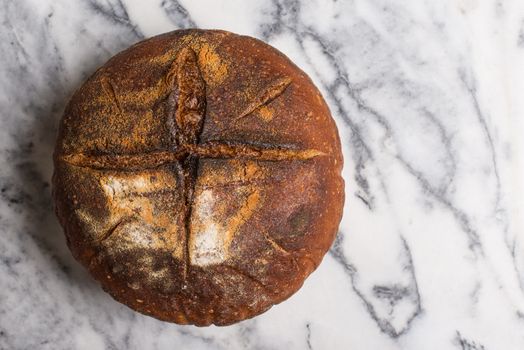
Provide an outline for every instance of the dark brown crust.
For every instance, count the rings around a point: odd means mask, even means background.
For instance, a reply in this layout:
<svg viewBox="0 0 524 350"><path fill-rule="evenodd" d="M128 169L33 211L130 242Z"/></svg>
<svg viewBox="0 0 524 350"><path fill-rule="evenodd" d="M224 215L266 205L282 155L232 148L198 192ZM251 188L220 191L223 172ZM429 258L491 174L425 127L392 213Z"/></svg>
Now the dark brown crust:
<svg viewBox="0 0 524 350"><path fill-rule="evenodd" d="M325 102L308 77L281 53L258 40L222 31L184 30L164 34L139 43L113 57L75 93L66 109L60 128L54 155L53 193L57 215L65 231L68 244L73 254L115 299L140 312L171 322L200 325L227 325L259 314L293 294L321 261L334 239L341 216L344 197L340 143L336 128Z"/></svg>

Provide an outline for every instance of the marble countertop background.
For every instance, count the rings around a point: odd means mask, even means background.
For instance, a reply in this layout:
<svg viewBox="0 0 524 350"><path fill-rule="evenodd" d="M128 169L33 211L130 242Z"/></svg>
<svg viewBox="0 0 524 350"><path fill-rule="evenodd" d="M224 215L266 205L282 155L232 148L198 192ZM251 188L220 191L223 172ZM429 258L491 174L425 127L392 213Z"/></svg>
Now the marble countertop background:
<svg viewBox="0 0 524 350"><path fill-rule="evenodd" d="M368 0L163 1L117 0L0 0L0 349L367 349L510 350L524 348L524 2L520 0L406 0L402 1ZM297 294L259 317L228 327L199 328L164 323L134 312L110 299L71 256L53 212L50 193L51 157L58 120L70 95L95 69L115 53L140 40L163 32L187 27L218 28L261 38L284 52L312 77L323 93L335 117L344 146L347 202L337 241L321 265Z"/></svg>

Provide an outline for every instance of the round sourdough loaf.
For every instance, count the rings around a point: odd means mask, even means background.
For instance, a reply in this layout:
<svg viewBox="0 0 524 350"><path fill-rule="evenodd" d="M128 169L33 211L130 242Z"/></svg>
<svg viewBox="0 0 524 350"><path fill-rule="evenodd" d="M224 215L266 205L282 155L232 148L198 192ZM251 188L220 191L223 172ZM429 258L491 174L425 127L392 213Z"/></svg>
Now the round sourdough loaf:
<svg viewBox="0 0 524 350"><path fill-rule="evenodd" d="M58 218L65 231L68 245L74 255L115 299L142 313L164 320L182 324L209 325L228 325L259 314L287 298L299 289L305 279L319 264L335 238L343 207L342 157L337 129L324 100L309 78L279 51L256 39L216 30L181 30L160 35L136 44L115 56L99 69L76 91L66 109L60 125L54 156L53 194Z"/></svg>

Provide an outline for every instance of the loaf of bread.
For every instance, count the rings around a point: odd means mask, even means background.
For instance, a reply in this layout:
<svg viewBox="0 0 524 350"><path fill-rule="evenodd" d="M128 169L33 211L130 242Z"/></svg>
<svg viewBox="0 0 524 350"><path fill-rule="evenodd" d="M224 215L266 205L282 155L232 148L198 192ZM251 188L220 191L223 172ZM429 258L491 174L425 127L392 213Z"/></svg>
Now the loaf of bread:
<svg viewBox="0 0 524 350"><path fill-rule="evenodd" d="M183 324L208 325L228 325L259 314L292 295L320 262L334 240L342 213L345 186L341 177L342 157L337 129L324 100L309 78L279 51L256 39L223 31L205 30L180 30L157 36L139 43L116 55L100 68L74 93L61 121L54 156L53 194L58 218L64 229L68 245L73 254L113 298L135 310L162 320Z"/></svg>

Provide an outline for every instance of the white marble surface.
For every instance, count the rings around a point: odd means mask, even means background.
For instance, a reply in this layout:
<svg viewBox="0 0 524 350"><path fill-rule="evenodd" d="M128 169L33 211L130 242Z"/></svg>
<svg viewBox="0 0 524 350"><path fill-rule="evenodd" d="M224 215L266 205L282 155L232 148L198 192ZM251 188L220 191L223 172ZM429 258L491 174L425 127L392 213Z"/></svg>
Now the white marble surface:
<svg viewBox="0 0 524 350"><path fill-rule="evenodd" d="M362 0L301 1L287 0L245 1L103 0L0 0L0 349L8 349L416 349L511 350L524 348L524 1L520 0L414 0L408 1ZM347 202L338 240L321 265L296 295L259 317L228 327L197 328L166 323L138 314L111 300L72 258L53 213L50 194L51 158L57 123L69 95L94 69L120 50L144 38L173 29L187 27L220 28L261 38L283 51L311 76L327 99L338 124L344 147Z"/></svg>

